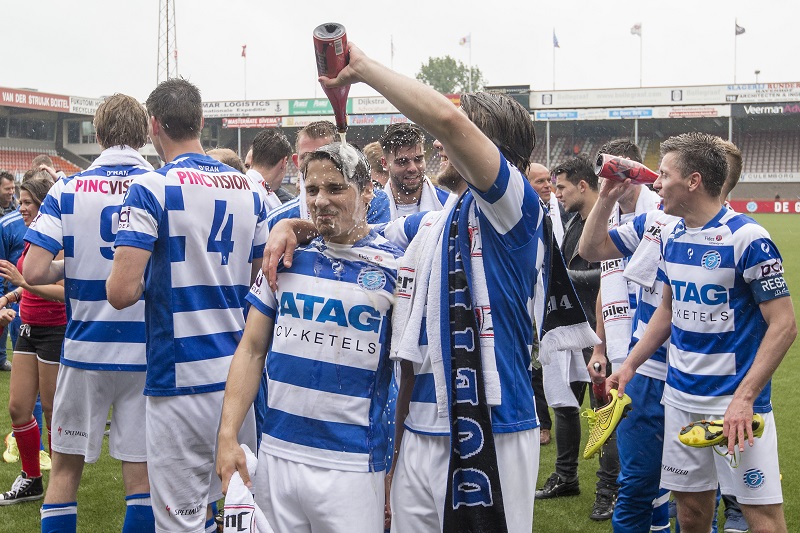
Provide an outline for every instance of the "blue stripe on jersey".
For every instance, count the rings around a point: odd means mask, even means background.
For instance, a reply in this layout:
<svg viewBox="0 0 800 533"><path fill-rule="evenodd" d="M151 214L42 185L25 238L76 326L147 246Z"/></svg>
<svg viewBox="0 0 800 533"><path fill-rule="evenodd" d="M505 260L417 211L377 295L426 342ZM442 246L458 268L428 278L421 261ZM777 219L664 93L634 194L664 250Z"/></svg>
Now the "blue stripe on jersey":
<svg viewBox="0 0 800 533"><path fill-rule="evenodd" d="M271 351L267 370L270 380L284 383L308 389L355 397L368 398L372 395L376 378L375 371L333 364L321 361L297 357L279 352Z"/></svg>
<svg viewBox="0 0 800 533"><path fill-rule="evenodd" d="M414 387L412 391L411 402L431 403L436 403L435 386L435 381L432 373L422 373L416 375Z"/></svg>
<svg viewBox="0 0 800 533"><path fill-rule="evenodd" d="M379 471L385 469L385 460L386 440L385 431L382 425L370 427L324 421L311 418L293 415L274 408L267 408L263 425L271 427L270 436L288 442L295 443L312 448L349 453L364 453L363 446L367 443L373 445L370 455L370 471Z"/></svg>
<svg viewBox="0 0 800 533"><path fill-rule="evenodd" d="M229 332L221 332L212 334L178 338L174 339L174 343L179 351L176 355L176 362L186 362L199 361L233 355L241 338L241 334L232 334ZM219 376L218 382L224 383L227 374Z"/></svg>
<svg viewBox="0 0 800 533"><path fill-rule="evenodd" d="M450 195L450 193L438 187L434 187L435 191L436 194L440 203L444 206L444 205L447 201Z"/></svg>
<svg viewBox="0 0 800 533"><path fill-rule="evenodd" d="M221 308L244 308L245 297L248 293L249 287L245 285L231 286L214 286L196 285L198 286L180 287L172 288L174 296L173 308L175 313L188 312L209 309L209 302L226 303Z"/></svg>
<svg viewBox="0 0 800 533"><path fill-rule="evenodd" d="M75 299L83 301L103 301L107 300L106 285L106 280L91 280L69 279L65 281L65 295L67 299Z"/></svg>
<svg viewBox="0 0 800 533"><path fill-rule="evenodd" d="M25 234L25 240L48 251L55 256L61 251L62 247L61 243L46 235L39 233L34 230L29 229Z"/></svg>
<svg viewBox="0 0 800 533"><path fill-rule="evenodd" d="M66 337L72 340L89 342L108 343L124 342L145 344L145 326L143 322L118 321L98 321L86 322L74 320L70 320L66 330Z"/></svg>
<svg viewBox="0 0 800 533"><path fill-rule="evenodd" d="M495 181L487 192L483 192L479 191L473 187L471 189L481 195L487 202L494 203L504 195L507 189L509 182L510 170L504 158L501 153L500 169Z"/></svg>
<svg viewBox="0 0 800 533"><path fill-rule="evenodd" d="M124 246L128 246L151 251L153 250L153 244L155 240L152 236L143 232L127 231L124 233L120 233L119 232L114 244L115 247Z"/></svg>

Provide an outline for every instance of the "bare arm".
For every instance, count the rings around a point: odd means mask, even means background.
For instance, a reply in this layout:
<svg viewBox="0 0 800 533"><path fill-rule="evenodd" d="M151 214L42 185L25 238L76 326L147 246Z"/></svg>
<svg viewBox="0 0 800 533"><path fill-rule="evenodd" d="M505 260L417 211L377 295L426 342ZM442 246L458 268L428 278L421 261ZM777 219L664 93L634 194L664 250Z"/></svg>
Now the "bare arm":
<svg viewBox="0 0 800 533"><path fill-rule="evenodd" d="M787 296L763 302L758 306L768 326L751 367L737 388L725 414L723 432L728 439L728 453L733 454L737 441L740 452L744 450L745 437L750 445L753 446L752 423L754 401L769 381L797 336L797 326L791 298Z"/></svg>
<svg viewBox="0 0 800 533"><path fill-rule="evenodd" d="M7 280L12 284L31 293L41 297L47 300L60 302L64 302L64 293L63 280L52 284L34 285L29 283L24 279L23 275L11 262L4 260L0 260L0 276ZM19 291L15 291L17 301L19 301Z"/></svg>
<svg viewBox="0 0 800 533"><path fill-rule="evenodd" d="M606 381L606 393L612 388L617 389L619 398L624 392L625 386L633 377L637 368L653 355L659 347L669 339L671 331L672 307L672 292L670 287L665 283L661 303L652 316L642 337L636 344L620 368L610 375Z"/></svg>
<svg viewBox="0 0 800 533"><path fill-rule="evenodd" d="M24 264L24 277L31 285L45 285L54 283L64 278L64 268L63 261L55 261L55 256L47 250L39 246L32 244L27 252Z"/></svg>
<svg viewBox="0 0 800 533"><path fill-rule="evenodd" d="M359 82L364 82L386 97L397 109L412 121L422 127L439 140L444 147L451 163L466 180L480 191L487 192L496 179L500 166L499 149L480 130L474 123L445 97L427 85L399 74L369 58L357 47L349 43L350 63L334 80L322 76L319 80L328 87L337 87Z"/></svg>
<svg viewBox="0 0 800 533"><path fill-rule="evenodd" d="M123 309L132 305L139 300L144 290L143 276L148 262L151 256L151 251L129 246L118 246L115 251L112 271L106 283L106 290L109 303L116 309Z"/></svg>
<svg viewBox="0 0 800 533"><path fill-rule="evenodd" d="M611 239L608 232L608 221L614 206L617 201L630 186L629 181L622 183L605 178L600 185L598 199L587 218L579 243L579 254L589 261L600 261L624 257Z"/></svg>
<svg viewBox="0 0 800 533"><path fill-rule="evenodd" d="M307 244L318 235L316 228L312 222L300 219L284 219L277 222L274 227L270 230L264 252L262 264L262 269L270 287L273 291L277 291L277 269L282 257L285 268L291 267L293 255L298 243Z"/></svg>
<svg viewBox="0 0 800 533"><path fill-rule="evenodd" d="M242 339L237 347L230 366L224 395L217 450L217 463L216 470L222 481L223 493L227 492L229 481L233 472L238 471L246 486L251 486L244 453L238 444L238 434L245 417L257 394L264 368L267 351L272 338L274 321L254 307L250 307Z"/></svg>
<svg viewBox="0 0 800 533"><path fill-rule="evenodd" d="M604 324L602 316L602 300L599 293L596 302L596 333L601 342L594 346L592 356L587 365L588 372L593 383L602 383L606 378L606 366L608 362L606 354L606 342ZM595 363L600 365L599 371L594 368Z"/></svg>

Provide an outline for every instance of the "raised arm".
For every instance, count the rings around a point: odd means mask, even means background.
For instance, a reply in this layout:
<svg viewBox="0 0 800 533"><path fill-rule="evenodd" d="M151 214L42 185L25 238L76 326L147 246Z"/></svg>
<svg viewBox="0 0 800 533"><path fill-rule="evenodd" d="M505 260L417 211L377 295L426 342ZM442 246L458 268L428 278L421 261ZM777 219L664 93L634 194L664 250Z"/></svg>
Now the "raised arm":
<svg viewBox="0 0 800 533"><path fill-rule="evenodd" d="M490 139L484 135L472 121L445 97L427 85L397 73L369 58L357 47L349 43L350 63L334 80L322 76L319 81L332 88L359 82L366 83L388 99L401 113L436 137L444 147L450 161L463 178L479 190L485 192L491 188L497 176L500 166L499 150Z"/></svg>
<svg viewBox="0 0 800 533"><path fill-rule="evenodd" d="M600 261L624 257L610 238L608 231L608 220L617 201L624 193L630 185L629 180L623 183L608 179L603 179L600 185L598 199L587 218L584 227L579 243L579 254L589 261Z"/></svg>

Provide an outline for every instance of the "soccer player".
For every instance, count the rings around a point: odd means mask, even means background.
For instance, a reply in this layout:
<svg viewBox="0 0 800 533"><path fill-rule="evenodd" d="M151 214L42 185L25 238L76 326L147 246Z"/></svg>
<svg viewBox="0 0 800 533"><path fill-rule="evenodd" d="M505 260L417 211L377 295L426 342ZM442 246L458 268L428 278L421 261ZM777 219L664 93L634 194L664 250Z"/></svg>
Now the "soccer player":
<svg viewBox="0 0 800 533"><path fill-rule="evenodd" d="M147 361L145 388L148 472L157 531L201 532L214 529L213 517L205 523L206 505L221 498L220 484L213 467L216 434L220 418L225 377L244 325L244 299L260 265L265 237L264 189L252 179L203 154L200 138L203 123L200 90L178 77L161 83L147 98L150 137L159 156L168 163L156 172L142 175L130 185L121 211L112 270L107 282L108 301L118 310L138 303L144 294ZM255 445L252 413L243 427L242 441Z"/></svg>
<svg viewBox="0 0 800 533"><path fill-rule="evenodd" d="M538 461L539 435L529 371L533 330L531 302L539 270L545 265L543 212L540 201L523 174L535 141L529 112L509 97L488 93L461 96L461 111L431 88L396 73L371 60L350 43L350 64L334 79L320 78L329 88L362 81L379 91L409 119L427 129L443 146L454 169L470 186L451 210L412 215L392 222L384 230L393 242L405 244L414 239L405 256L398 281L398 302L408 299L403 314L394 309L393 357L402 360L401 389L398 398L398 430L404 421L409 430L394 446L402 446L392 487L392 528L398 531L456 531L462 526L492 530L506 526L508 531L530 533ZM270 271L297 233L308 231L298 220L286 223L277 235L292 233L270 245L264 266ZM469 435L457 449L450 446L451 433ZM588 332L586 346L594 342L594 335ZM459 386L450 381L452 367ZM451 461L462 466L448 472Z"/></svg>
<svg viewBox="0 0 800 533"><path fill-rule="evenodd" d="M637 369L669 338L668 374L664 388L664 441L661 485L675 494L681 531L692 533L710 530L717 484L725 494L736 496L748 523L760 526L765 531L786 532L779 475L775 422L770 401L770 379L797 334L794 312L784 277L781 256L765 230L748 217L731 211L721 205L720 194L726 178L726 152L715 137L700 133L686 133L662 142L660 176L654 185L664 199L664 212L681 218L671 230L660 236L661 260L658 276L664 283L662 298L644 333L620 368L607 379L607 388L617 388L622 395ZM692 421L724 417L724 429L729 457L716 454L712 449L687 447L678 440L680 429ZM762 414L766 422L763 437L753 439L752 422L754 412ZM738 462L738 468L732 467L731 460Z"/></svg>
<svg viewBox="0 0 800 533"><path fill-rule="evenodd" d="M450 196L449 193L435 186L425 174L426 164L425 160L424 133L420 127L410 123L401 123L389 126L380 140L383 155L381 161L383 167L387 169L389 177L384 189L388 196L391 219L420 212L441 210Z"/></svg>
<svg viewBox="0 0 800 533"><path fill-rule="evenodd" d="M247 298L251 304L243 339L235 354L228 379L219 438L218 469L225 488L236 468L247 481L247 468L236 436L248 406L253 402L266 357L269 394L255 484L256 501L276 531L378 532L383 524L384 480L387 434L380 418L386 403L392 368L388 357L391 309L397 272L397 259L403 252L369 229L365 216L372 194L369 166L364 155L351 146L332 143L310 153L303 166L308 210L321 237L294 252L291 266L278 270L278 290L274 294L260 275Z"/></svg>
<svg viewBox="0 0 800 533"><path fill-rule="evenodd" d="M99 106L94 119L98 143L105 149L88 170L60 181L50 191L25 238L31 244L25 263L25 277L32 284L47 284L65 278L65 288L70 297L70 308L53 413L53 464L42 514L42 531L75 531L77 526L77 492L85 462L95 463L100 454L109 408L113 406L109 454L121 461L127 508L123 532L152 531L154 526L147 473L144 422L145 401L143 395L145 362L144 301L120 312L106 302L105 281L111 271L113 256L112 250L122 199L131 181L152 171L152 166L136 151L147 142L147 114L142 105L130 96L117 94L108 98ZM53 260L61 250L65 251L63 264Z"/></svg>
<svg viewBox="0 0 800 533"><path fill-rule="evenodd" d="M328 121L317 121L309 124L297 132L295 151L292 155L292 161L299 169L303 167L305 160L309 154L318 148L339 139L338 131L333 123ZM310 215L307 210L305 198L305 189L301 172L298 181L298 196L270 212L267 221L270 230L279 221L286 218L298 218L306 220L310 220ZM367 223L375 224L390 221L390 213L388 196L384 191L376 189L373 193L373 197L367 215Z"/></svg>
<svg viewBox="0 0 800 533"><path fill-rule="evenodd" d="M286 137L281 131L273 129L265 129L257 134L246 156L247 166L247 173L263 184L267 191L267 203L270 210L294 198L281 186L285 175L289 157L292 153L292 148Z"/></svg>

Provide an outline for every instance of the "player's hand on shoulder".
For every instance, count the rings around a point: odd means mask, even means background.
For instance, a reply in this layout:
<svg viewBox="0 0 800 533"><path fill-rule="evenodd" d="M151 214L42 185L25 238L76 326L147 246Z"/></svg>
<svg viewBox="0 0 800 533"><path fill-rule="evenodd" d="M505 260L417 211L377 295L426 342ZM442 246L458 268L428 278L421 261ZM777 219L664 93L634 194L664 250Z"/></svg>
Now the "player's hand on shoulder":
<svg viewBox="0 0 800 533"><path fill-rule="evenodd" d="M277 291L277 270L282 258L284 267L289 268L292 264L292 260L294 252L298 244L298 239L293 228L292 219L282 219L270 230L264 252L262 264L262 271L268 282L270 287L273 291Z"/></svg>

